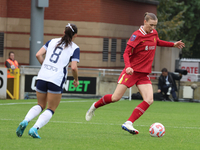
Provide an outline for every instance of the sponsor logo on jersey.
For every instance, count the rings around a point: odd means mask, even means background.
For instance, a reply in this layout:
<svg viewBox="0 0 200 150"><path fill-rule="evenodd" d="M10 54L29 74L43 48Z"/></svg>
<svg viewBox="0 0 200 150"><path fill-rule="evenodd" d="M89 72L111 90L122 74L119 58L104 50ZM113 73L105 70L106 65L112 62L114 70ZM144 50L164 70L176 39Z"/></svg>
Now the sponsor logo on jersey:
<svg viewBox="0 0 200 150"><path fill-rule="evenodd" d="M148 46L146 46L145 48L146 52L148 50Z"/></svg>
<svg viewBox="0 0 200 150"><path fill-rule="evenodd" d="M154 50L155 48L155 46L145 46L145 48L146 52L148 50Z"/></svg>
<svg viewBox="0 0 200 150"><path fill-rule="evenodd" d="M155 46L149 46L149 50L154 50L155 48Z"/></svg>
<svg viewBox="0 0 200 150"><path fill-rule="evenodd" d="M49 70L53 70L51 71L57 72L58 68L54 67L50 65L44 64L44 68L48 69Z"/></svg>
<svg viewBox="0 0 200 150"><path fill-rule="evenodd" d="M132 35L130 39L132 41L134 41L137 36L136 35Z"/></svg>

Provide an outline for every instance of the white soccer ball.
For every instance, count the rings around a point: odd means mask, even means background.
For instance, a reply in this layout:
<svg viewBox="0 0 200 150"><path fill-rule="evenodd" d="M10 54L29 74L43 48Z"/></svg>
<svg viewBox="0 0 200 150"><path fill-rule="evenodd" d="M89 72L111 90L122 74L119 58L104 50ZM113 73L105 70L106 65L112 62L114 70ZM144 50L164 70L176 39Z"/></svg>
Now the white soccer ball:
<svg viewBox="0 0 200 150"><path fill-rule="evenodd" d="M149 129L149 132L152 137L160 137L164 136L165 132L165 127L160 123L155 123L151 125Z"/></svg>

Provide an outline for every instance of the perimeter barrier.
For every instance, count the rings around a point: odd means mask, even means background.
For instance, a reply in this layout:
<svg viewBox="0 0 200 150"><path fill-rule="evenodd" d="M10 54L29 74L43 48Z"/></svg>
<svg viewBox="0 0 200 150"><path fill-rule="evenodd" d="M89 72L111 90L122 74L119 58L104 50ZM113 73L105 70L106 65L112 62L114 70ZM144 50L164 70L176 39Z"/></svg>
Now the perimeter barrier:
<svg viewBox="0 0 200 150"><path fill-rule="evenodd" d="M68 77L64 85L63 97L94 98L98 98L106 94L112 94L114 91L116 87L118 78L122 70L120 69L101 69L83 68L79 68L79 79L80 85L76 88L73 87L72 82L73 84L73 79L70 67L68 70ZM39 72L40 67L41 66L20 66L20 99L33 98L35 97L35 86L38 70ZM194 76L195 80L195 82L183 81L182 80L179 84L177 81L177 85L179 85L179 88L178 95L180 99L184 98L183 92L184 90L184 86L191 86L191 84L196 83L199 87L200 85L199 83L200 79L200 74L188 74ZM151 79L153 87L153 91L155 92L157 91L158 79L161 73L162 72L156 71L151 71L153 72L149 75ZM131 100L131 97L132 93L137 93L138 91L137 87L135 85L127 90L122 98ZM192 98L191 96L187 99L200 99L200 95L197 93L200 93L200 88L197 88L194 92L192 89Z"/></svg>

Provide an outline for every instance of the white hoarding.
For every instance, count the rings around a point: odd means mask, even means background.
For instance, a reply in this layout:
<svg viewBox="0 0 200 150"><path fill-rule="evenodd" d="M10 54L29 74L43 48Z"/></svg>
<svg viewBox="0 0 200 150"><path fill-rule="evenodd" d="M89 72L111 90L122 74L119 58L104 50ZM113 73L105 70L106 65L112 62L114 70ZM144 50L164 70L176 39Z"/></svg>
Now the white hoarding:
<svg viewBox="0 0 200 150"><path fill-rule="evenodd" d="M6 95L7 83L7 68L0 68L0 101L2 99L6 99Z"/></svg>
<svg viewBox="0 0 200 150"><path fill-rule="evenodd" d="M188 71L188 75L183 75L181 81L189 81L191 82L198 81L198 79L196 75L197 73L198 75L199 69L199 62L181 62L181 69L187 70Z"/></svg>

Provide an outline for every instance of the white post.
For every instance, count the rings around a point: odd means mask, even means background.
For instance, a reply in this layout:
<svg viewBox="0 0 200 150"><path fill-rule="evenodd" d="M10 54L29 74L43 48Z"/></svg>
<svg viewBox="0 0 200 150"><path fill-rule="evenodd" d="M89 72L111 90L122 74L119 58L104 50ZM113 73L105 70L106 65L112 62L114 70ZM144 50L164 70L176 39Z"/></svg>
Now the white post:
<svg viewBox="0 0 200 150"><path fill-rule="evenodd" d="M103 76L105 76L105 69L103 69Z"/></svg>
<svg viewBox="0 0 200 150"><path fill-rule="evenodd" d="M132 89L132 87L130 87L129 90L129 101L131 101Z"/></svg>

